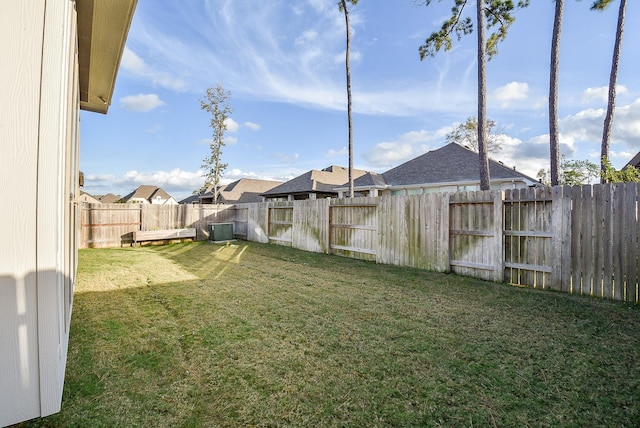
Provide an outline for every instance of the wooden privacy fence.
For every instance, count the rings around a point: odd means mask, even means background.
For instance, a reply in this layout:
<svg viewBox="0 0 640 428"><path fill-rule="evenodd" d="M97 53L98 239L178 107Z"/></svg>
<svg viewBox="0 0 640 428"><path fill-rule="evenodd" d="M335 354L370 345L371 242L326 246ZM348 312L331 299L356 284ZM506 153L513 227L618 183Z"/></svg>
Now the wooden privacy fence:
<svg viewBox="0 0 640 428"><path fill-rule="evenodd" d="M375 198L332 199L244 204L232 206L199 205L149 206L117 204L107 205L87 205L83 210L82 246L115 246L130 242L127 237L132 231L192 227L197 228L197 239L208 239L208 223L234 222L235 236L251 241L291 246L298 249L374 261L381 263L445 272L496 281L638 303L640 268L640 226L638 218L639 183L624 184L524 189L502 191L443 193Z"/></svg>
<svg viewBox="0 0 640 428"><path fill-rule="evenodd" d="M333 199L255 204L235 207L247 215L243 220L250 226L245 239L291 246L299 249L370 260L382 263L446 272L495 281L632 302L639 302L640 228L638 217L639 184L635 183L608 185L521 189L505 191L443 193L375 198Z"/></svg>
<svg viewBox="0 0 640 428"><path fill-rule="evenodd" d="M126 204L83 204L82 211L82 223L80 248L94 248L119 246L133 243L133 231L150 231L167 229L196 228L196 239L201 240L208 238L208 224L215 223L233 222L235 218L235 208L231 205L160 205Z"/></svg>

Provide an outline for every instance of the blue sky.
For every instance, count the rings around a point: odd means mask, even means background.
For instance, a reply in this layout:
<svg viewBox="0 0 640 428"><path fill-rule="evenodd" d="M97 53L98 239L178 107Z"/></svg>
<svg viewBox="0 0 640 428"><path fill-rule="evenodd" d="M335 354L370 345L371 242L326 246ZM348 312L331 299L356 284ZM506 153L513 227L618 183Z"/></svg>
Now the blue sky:
<svg viewBox="0 0 640 428"><path fill-rule="evenodd" d="M127 194L141 184L158 185L180 200L202 185L201 161L208 154L209 116L199 107L206 88L222 84L231 94L232 118L224 141L223 161L229 164L222 181L230 182L243 177L282 180L334 164L348 165L348 144L344 58L345 46L344 20L334 0L172 0L139 0L108 115L81 112L81 169L85 174L85 192ZM433 2L430 7L418 6L411 0L362 0L351 9L352 39L352 85L354 104L354 167L379 173L444 144L445 135L469 116L477 116L475 33L455 43L452 50L420 62L417 48L448 16L452 1ZM534 177L540 168L548 168L548 68L554 4L552 0L532 0L529 8L519 11L506 41L499 46L499 55L488 63L488 117L496 121L503 136L503 149L490 156ZM561 46L559 103L561 150L568 158L598 161L617 14L618 1L605 12L590 12L591 0L576 1L566 0ZM640 43L640 3L629 1L619 74L617 104L610 152L614 166L621 167L640 149Z"/></svg>

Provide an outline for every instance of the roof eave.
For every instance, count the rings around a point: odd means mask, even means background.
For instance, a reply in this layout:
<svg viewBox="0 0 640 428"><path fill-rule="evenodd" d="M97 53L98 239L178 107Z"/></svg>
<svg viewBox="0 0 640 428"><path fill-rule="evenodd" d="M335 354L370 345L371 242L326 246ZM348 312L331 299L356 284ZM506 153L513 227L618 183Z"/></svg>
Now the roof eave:
<svg viewBox="0 0 640 428"><path fill-rule="evenodd" d="M129 30L138 0L122 0L115 2L108 0L76 0L78 27L78 53L80 97L80 106L83 110L106 114L111 103L117 75Z"/></svg>

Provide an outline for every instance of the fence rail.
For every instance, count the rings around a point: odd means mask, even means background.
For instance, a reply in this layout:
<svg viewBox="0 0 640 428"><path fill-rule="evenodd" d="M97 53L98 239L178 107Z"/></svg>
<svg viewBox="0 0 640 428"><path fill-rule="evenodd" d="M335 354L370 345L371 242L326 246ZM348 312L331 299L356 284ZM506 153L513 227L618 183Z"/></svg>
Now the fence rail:
<svg viewBox="0 0 640 428"><path fill-rule="evenodd" d="M120 245L130 242L131 231L192 227L197 228L197 239L208 239L208 223L234 222L236 236L251 241L291 246L302 250L332 254L390 264L457 274L513 284L637 303L639 299L640 261L640 226L638 217L639 183L523 189L505 191L443 193L375 198L332 199L244 204L235 206L189 205L163 207L115 204L110 205L90 204L83 208L82 247Z"/></svg>

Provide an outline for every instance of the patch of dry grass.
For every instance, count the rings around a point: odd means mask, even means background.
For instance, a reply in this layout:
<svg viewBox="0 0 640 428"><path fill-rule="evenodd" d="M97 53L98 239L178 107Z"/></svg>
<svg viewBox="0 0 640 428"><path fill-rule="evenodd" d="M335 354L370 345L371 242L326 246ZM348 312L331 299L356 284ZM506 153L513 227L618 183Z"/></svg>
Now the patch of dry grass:
<svg viewBox="0 0 640 428"><path fill-rule="evenodd" d="M165 246L81 251L62 413L32 422L24 426L545 426L640 426L640 308L629 305L516 288L458 277L296 251L288 248L248 243L225 245L197 243Z"/></svg>

